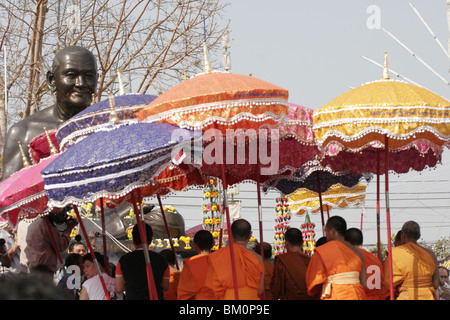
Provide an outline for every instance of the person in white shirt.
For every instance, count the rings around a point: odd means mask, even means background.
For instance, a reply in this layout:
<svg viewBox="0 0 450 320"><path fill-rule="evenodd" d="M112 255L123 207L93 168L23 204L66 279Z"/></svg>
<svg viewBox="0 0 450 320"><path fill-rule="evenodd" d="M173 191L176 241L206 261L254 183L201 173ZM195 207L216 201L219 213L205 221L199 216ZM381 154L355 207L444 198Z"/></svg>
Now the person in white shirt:
<svg viewBox="0 0 450 320"><path fill-rule="evenodd" d="M80 294L80 300L106 300L106 296L97 270L92 258L91 254L87 254L83 256L83 262L84 272L87 279L82 285L82 288ZM96 259L98 262L110 299L111 300L123 300L123 294L116 293L115 288L115 278L113 278L105 272L104 259L102 254L95 252Z"/></svg>

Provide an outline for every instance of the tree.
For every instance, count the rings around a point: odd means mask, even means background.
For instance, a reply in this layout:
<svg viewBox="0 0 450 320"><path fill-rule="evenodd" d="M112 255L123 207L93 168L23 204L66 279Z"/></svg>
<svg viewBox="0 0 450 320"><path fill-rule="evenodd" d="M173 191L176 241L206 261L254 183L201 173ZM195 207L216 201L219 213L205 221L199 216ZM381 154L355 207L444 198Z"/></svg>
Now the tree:
<svg viewBox="0 0 450 320"><path fill-rule="evenodd" d="M222 22L221 15L227 4L218 0L124 0L120 1L100 0L5 0L0 3L0 49L7 61L6 73L0 72L1 91L0 114L0 149L3 149L3 142L7 126L39 110L52 105L54 101L47 86L45 75L50 68L54 55L61 48L71 45L79 45L90 49L97 56L99 71L99 84L96 100L100 100L106 91L110 90L114 93L118 91L118 70L122 74L127 92L157 94L163 92L189 75L202 72L202 43L207 42L211 55L218 49L221 36L228 26ZM4 91L6 81L8 106L6 111Z"/></svg>

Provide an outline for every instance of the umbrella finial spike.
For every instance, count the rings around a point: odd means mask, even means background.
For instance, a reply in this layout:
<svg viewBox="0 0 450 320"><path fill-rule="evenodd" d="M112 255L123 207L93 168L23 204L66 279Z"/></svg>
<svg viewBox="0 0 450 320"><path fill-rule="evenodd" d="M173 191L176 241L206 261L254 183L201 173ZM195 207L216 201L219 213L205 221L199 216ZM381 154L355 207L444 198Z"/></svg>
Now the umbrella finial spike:
<svg viewBox="0 0 450 320"><path fill-rule="evenodd" d="M111 91L108 91L109 106L110 106L111 111L110 118L110 122L115 124L119 123L119 121L117 113L114 106L114 98L112 95Z"/></svg>
<svg viewBox="0 0 450 320"><path fill-rule="evenodd" d="M30 165L30 163L27 157L26 156L20 141L18 141L19 148L21 153L23 165L25 167L29 167Z"/></svg>
<svg viewBox="0 0 450 320"><path fill-rule="evenodd" d="M207 48L206 42L203 43L204 59L204 72L207 73L211 72L212 70L209 59Z"/></svg>
<svg viewBox="0 0 450 320"><path fill-rule="evenodd" d="M125 95L125 91L124 86L122 79L120 70L118 70L117 73L119 84L119 94L121 95Z"/></svg>
<svg viewBox="0 0 450 320"><path fill-rule="evenodd" d="M96 98L95 100L96 96L95 93L92 93L91 96L91 105L95 104L95 102Z"/></svg>
<svg viewBox="0 0 450 320"><path fill-rule="evenodd" d="M387 51L385 51L384 54L384 63L383 76L383 80L388 80L390 79L388 65L387 55Z"/></svg>
<svg viewBox="0 0 450 320"><path fill-rule="evenodd" d="M46 127L43 128L46 135L47 140L49 144L50 154L52 155L58 153L57 149L56 148L51 140L51 139L46 129Z"/></svg>

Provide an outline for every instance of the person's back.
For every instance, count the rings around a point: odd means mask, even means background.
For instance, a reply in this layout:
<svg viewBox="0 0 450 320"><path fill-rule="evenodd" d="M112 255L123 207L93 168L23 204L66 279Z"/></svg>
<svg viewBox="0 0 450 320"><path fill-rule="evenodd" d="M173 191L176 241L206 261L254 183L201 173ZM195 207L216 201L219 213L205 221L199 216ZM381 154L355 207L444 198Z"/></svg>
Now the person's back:
<svg viewBox="0 0 450 320"><path fill-rule="evenodd" d="M325 227L325 231L327 239L326 243L316 248L309 264L306 275L308 290L308 294L313 296L317 294L320 287L322 291L320 297L321 300L362 300L366 299L365 288L367 281L367 277L364 256L358 248L345 241L347 226L345 219L339 216L333 216L328 219Z"/></svg>
<svg viewBox="0 0 450 320"><path fill-rule="evenodd" d="M146 264L143 250L136 250L126 254L120 258L116 270L116 276L123 276L125 283L126 300L149 300L149 292L147 280ZM164 296L162 286L162 280L164 275L168 273L168 265L163 256L153 251L148 251L151 263L152 271L159 300L163 300Z"/></svg>
<svg viewBox="0 0 450 320"><path fill-rule="evenodd" d="M382 264L377 256L363 249L360 249L364 256L366 264L367 276L367 280L366 295L368 300L385 300L389 296L389 292L384 286L383 281L384 277Z"/></svg>
<svg viewBox="0 0 450 320"><path fill-rule="evenodd" d="M183 268L181 272L180 280L178 288L178 300L187 300L191 299L200 300L214 300L216 299L212 290L205 285L209 262L208 255L203 254L199 254L187 259L183 263Z"/></svg>
<svg viewBox="0 0 450 320"><path fill-rule="evenodd" d="M356 228L350 228L346 230L345 237L345 241L359 249L363 256L365 261L366 271L367 275L366 290L366 298L369 300L382 300L386 299L389 294L388 290L383 287L383 271L381 262L378 257L362 248L364 236L361 230Z"/></svg>
<svg viewBox="0 0 450 320"><path fill-rule="evenodd" d="M238 292L238 298L241 300L259 300L264 290L264 281L263 274L264 270L262 257L254 252L246 248L246 246L251 235L251 225L245 219L239 219L234 221L231 227L232 237L233 243L209 255L209 267L206 282L206 286L213 290L216 298L226 300L232 300L236 298L234 280L236 280ZM231 245L234 253L234 261L236 270L235 279L232 272Z"/></svg>
<svg viewBox="0 0 450 320"><path fill-rule="evenodd" d="M439 274L436 256L432 250L421 247L416 243L420 237L420 227L418 223L414 221L408 221L403 224L401 232L401 245L392 249L392 267L393 285L397 292L397 300L435 300L437 297L435 289L439 288ZM387 258L383 264L384 272L384 284L386 288L390 288L390 264Z"/></svg>
<svg viewBox="0 0 450 320"><path fill-rule="evenodd" d="M106 296L102 285L100 280L99 275L96 275L91 278L84 281L82 286L86 289L89 299L90 300L106 300ZM111 277L106 273L102 273L102 277L104 281L110 300L122 300L124 295L115 293L115 279Z"/></svg>
<svg viewBox="0 0 450 320"><path fill-rule="evenodd" d="M213 268L214 272L214 281L207 275L207 279L208 287L213 290L217 298L225 300L231 300L235 299L233 276L232 272L230 247L232 244L235 258L236 276L239 300L260 300L258 291L260 283L264 270L262 261L255 256L257 255L235 243L233 243L209 255L209 266Z"/></svg>
<svg viewBox="0 0 450 320"><path fill-rule="evenodd" d="M214 239L210 231L204 230L199 230L194 237L194 247L197 253L198 254L185 260L184 260L177 292L177 298L180 300L188 300L192 299L197 300L214 300L215 298L213 291L205 285L209 262L208 256L210 253L214 243Z"/></svg>
<svg viewBox="0 0 450 320"><path fill-rule="evenodd" d="M394 288L397 288L398 293L397 300L435 300L437 295L433 286L433 278L436 268L435 262L428 251L416 244L409 242L392 249L393 271L393 282ZM385 287L389 288L389 280L388 261L384 262Z"/></svg>
<svg viewBox="0 0 450 320"><path fill-rule="evenodd" d="M308 283L308 294L315 296L316 292L312 290L316 285L324 284L323 291L321 298L323 300L327 299L338 300L358 300L366 298L364 287L357 280L362 269L362 260L349 247L339 241L332 240L316 249L311 259L306 275ZM351 277L350 281L345 280L341 281L332 281L330 277L341 274L348 275ZM327 287L331 291L326 291Z"/></svg>
<svg viewBox="0 0 450 320"><path fill-rule="evenodd" d="M274 300L310 300L315 298L307 294L306 273L310 261L310 257L308 255L295 252L286 252L288 253L281 254L275 257L274 271L271 286L272 295Z"/></svg>

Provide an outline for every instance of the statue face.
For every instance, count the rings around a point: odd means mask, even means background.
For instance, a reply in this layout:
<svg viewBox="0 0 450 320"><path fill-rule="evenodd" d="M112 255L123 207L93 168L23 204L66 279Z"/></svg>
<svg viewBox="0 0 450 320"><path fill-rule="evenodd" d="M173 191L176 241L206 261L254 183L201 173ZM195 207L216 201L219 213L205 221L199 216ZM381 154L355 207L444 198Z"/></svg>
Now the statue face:
<svg viewBox="0 0 450 320"><path fill-rule="evenodd" d="M91 104L91 95L96 92L97 80L97 71L95 59L89 53L71 52L70 51L58 57L58 64L50 80L51 85L55 87L56 93L57 103L63 114L71 117L84 109Z"/></svg>

